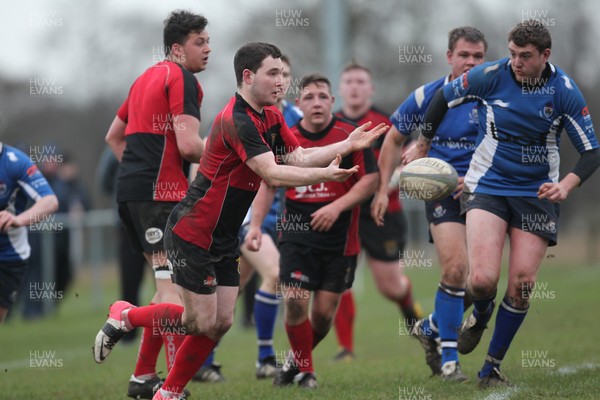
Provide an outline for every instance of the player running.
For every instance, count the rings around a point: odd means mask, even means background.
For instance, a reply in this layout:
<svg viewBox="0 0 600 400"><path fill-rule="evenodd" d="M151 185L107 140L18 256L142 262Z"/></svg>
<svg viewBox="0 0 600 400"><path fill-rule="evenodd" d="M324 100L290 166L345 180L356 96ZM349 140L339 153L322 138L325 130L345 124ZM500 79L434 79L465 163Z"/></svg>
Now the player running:
<svg viewBox="0 0 600 400"><path fill-rule="evenodd" d="M264 43L249 43L239 49L233 59L238 91L215 119L196 177L185 197L173 210L167 224L165 242L173 272L173 280L178 286L185 307L174 304L159 304L139 308L120 300L110 307L109 318L96 337L93 354L97 362L103 362L120 338L128 331L136 327L151 327L156 322L183 327L188 334L176 355L174 364L161 388L154 396L154 400L186 398L183 390L219 340L231 327L239 283L238 262L238 233L244 217L263 179L271 186L291 186L310 185L328 181L344 181L358 171L358 165L347 169L339 168L341 156L369 146L388 127L380 125L367 132L367 125L354 130L347 140L320 149L303 149L284 123L282 115L274 105L281 94L282 84L282 70L281 53L277 47ZM278 165L287 153L287 165Z"/></svg>
<svg viewBox="0 0 600 400"><path fill-rule="evenodd" d="M428 318L419 321L413 331L426 351L426 360L434 375L439 375L445 380L461 382L468 379L461 370L457 350L457 340L464 310L465 284L468 270L465 227L465 217L461 216L459 199L463 179L474 150L477 136L477 108L472 104L466 104L449 111L437 131L428 155L449 162L458 172L460 184L455 194L444 199L424 202L431 237L439 258L442 276L435 297L435 308ZM446 59L451 68L450 74L416 89L398 108L391 117L392 126L383 145L379 160L381 170L380 193L373 204L376 213L387 201L384 196L387 180L400 160L401 147L407 136L422 127L425 114L435 92L444 85L483 62L487 47L487 43L482 32L472 27L458 27L449 32ZM438 341L441 345L441 356L438 350ZM385 224L389 221L386 215Z"/></svg>
<svg viewBox="0 0 600 400"><path fill-rule="evenodd" d="M361 205L359 228L361 246L366 252L366 259L380 293L393 302L397 304L404 317L406 325L412 327L422 315L419 304L413 301L412 286L409 277L403 274L401 256L405 248L406 222L399 196L399 189L388 191L389 202L384 226L377 226L370 215L371 197ZM340 83L340 93L343 100L343 109L336 113L337 117L346 119L360 125L368 121L390 123L388 116L373 106L372 100L374 89L370 70L365 66L352 62L345 67L342 73ZM335 319L335 329L341 350L334 359L350 361L354 358L353 347L353 324L355 312L354 298L351 290L348 290L342 295ZM378 155L385 136L381 136L372 146L376 159Z"/></svg>
<svg viewBox="0 0 600 400"><path fill-rule="evenodd" d="M27 272L29 258L31 250L28 241L28 226L43 223L45 219L58 209L58 200L48 183L37 167L24 152L0 142L0 312L0 324L4 321L16 298ZM34 203L27 209L29 201Z"/></svg>
<svg viewBox="0 0 600 400"><path fill-rule="evenodd" d="M467 289L473 298L474 310L462 325L458 341L458 350L466 355L476 347L493 313L505 238L508 233L510 246L508 284L496 317L495 327L484 364L478 374L479 386L483 388L511 385L500 372L500 365L513 339L527 314L538 271L548 246L556 245L560 202L566 199L571 191L582 184L600 166L600 151L587 105L581 93L571 78L556 66L548 62L551 52L551 37L547 28L537 20L527 20L518 24L508 35L508 48L510 57L478 66L449 83L435 93L427 112L423 130L414 153L406 161L426 155L432 139L448 109L469 101L477 102L479 133L476 149L465 177L461 205L466 215L466 236L470 271L467 280ZM571 172L559 180L559 155L560 133L564 129L581 157Z"/></svg>
<svg viewBox="0 0 600 400"><path fill-rule="evenodd" d="M165 21L163 33L166 59L147 69L133 84L127 98L119 109L105 139L120 162L117 186L117 198L119 214L132 244L137 250L143 253L155 272L156 292L150 304L167 303L182 304L176 286L172 282L163 241L167 219L173 208L185 195L189 185L187 177L190 163L197 162L202 154L204 146L199 134L200 122L200 105L204 94L194 74L202 71L206 68L210 51L206 17L185 11L174 11ZM152 398L154 386L162 382L156 373L156 361L161 347L164 342L168 370L173 366L176 352L185 337L180 332L151 325L144 330L135 370L129 381L128 396L138 398Z"/></svg>

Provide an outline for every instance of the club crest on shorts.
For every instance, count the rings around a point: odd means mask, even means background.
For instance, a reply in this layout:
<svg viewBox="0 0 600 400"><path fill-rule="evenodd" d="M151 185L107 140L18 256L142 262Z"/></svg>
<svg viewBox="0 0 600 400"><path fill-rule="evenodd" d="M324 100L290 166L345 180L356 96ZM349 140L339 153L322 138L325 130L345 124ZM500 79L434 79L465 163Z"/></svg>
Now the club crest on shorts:
<svg viewBox="0 0 600 400"><path fill-rule="evenodd" d="M434 209L433 216L435 218L439 218L445 215L447 210L440 204L438 204L440 203L436 204Z"/></svg>
<svg viewBox="0 0 600 400"><path fill-rule="evenodd" d="M153 228L148 228L145 233L145 238L148 243L153 244L158 243L163 237L163 232L162 230L158 228L152 227Z"/></svg>

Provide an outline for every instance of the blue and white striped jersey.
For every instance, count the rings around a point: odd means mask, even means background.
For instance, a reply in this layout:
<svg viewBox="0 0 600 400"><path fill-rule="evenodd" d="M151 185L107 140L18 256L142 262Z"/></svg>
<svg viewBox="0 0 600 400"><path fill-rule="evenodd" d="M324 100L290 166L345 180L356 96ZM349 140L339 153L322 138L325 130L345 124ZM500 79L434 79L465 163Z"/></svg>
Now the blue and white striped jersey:
<svg viewBox="0 0 600 400"><path fill-rule="evenodd" d="M559 181L559 149L561 131L565 129L571 141L580 154L599 147L588 108L580 91L571 78L557 67L549 63L538 81L523 85L514 78L508 57L500 60L479 65L443 87L444 97L451 108L467 102L477 102L479 129L476 148L465 179L465 192L507 196L537 197L537 191L542 183Z"/></svg>
<svg viewBox="0 0 600 400"><path fill-rule="evenodd" d="M26 209L28 200L36 201L42 197L54 194L47 181L34 163L28 157L25 153L13 147L0 143L0 210L5 210L17 216ZM0 262L12 262L29 259L30 249L27 236L28 227L20 227L18 228L11 228L6 232L0 233Z"/></svg>
<svg viewBox="0 0 600 400"><path fill-rule="evenodd" d="M478 119L476 106L472 104L465 105L448 110L433 139L428 156L441 159L451 164L457 171L460 176L464 176L468 168L476 144ZM419 87L403 102L391 116L390 120L400 133L407 136L419 128L424 128L425 113L436 91L449 82L449 77L447 76Z"/></svg>

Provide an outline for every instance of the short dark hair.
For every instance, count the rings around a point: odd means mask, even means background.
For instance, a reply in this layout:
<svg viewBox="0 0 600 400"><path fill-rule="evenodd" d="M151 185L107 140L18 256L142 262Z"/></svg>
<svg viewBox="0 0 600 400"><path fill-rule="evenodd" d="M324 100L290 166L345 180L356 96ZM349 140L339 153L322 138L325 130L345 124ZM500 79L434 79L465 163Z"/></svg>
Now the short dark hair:
<svg viewBox="0 0 600 400"><path fill-rule="evenodd" d="M264 59L270 56L275 59L283 57L279 48L272 44L260 42L251 42L241 47L236 53L234 57L234 67L237 84L238 87L241 87L243 79L243 70L248 69L254 73L260 68Z"/></svg>
<svg viewBox="0 0 600 400"><path fill-rule="evenodd" d="M282 59L280 60L286 64L291 67L291 63L289 57L287 55L283 54L282 54L280 58Z"/></svg>
<svg viewBox="0 0 600 400"><path fill-rule="evenodd" d="M459 39L463 39L468 42L476 44L483 42L484 47L484 51L487 52L488 46L485 36L481 31L476 28L468 26L462 26L451 30L448 35L448 50L453 51Z"/></svg>
<svg viewBox="0 0 600 400"><path fill-rule="evenodd" d="M533 19L528 19L530 20L523 21L516 25L510 32L508 36L508 42L512 41L516 46L523 47L529 44L534 45L541 54L546 49L551 49L552 42L550 33L546 26L540 21Z"/></svg>
<svg viewBox="0 0 600 400"><path fill-rule="evenodd" d="M322 74L318 73L311 73L313 74L306 75L303 77L301 79L299 87L300 91L301 91L310 84L317 83L325 83L328 87L330 94L331 92L331 84L328 78Z"/></svg>
<svg viewBox="0 0 600 400"><path fill-rule="evenodd" d="M165 55L169 55L171 51L172 47L175 43L183 45L188 35L193 32L201 33L204 30L208 22L204 16L198 14L194 14L188 11L182 10L174 10L164 22L163 39L165 50Z"/></svg>
<svg viewBox="0 0 600 400"><path fill-rule="evenodd" d="M345 65L342 71L342 74L349 71L359 69L357 70L362 70L366 72L371 76L371 70L367 67L361 64L354 60L352 60L352 61Z"/></svg>

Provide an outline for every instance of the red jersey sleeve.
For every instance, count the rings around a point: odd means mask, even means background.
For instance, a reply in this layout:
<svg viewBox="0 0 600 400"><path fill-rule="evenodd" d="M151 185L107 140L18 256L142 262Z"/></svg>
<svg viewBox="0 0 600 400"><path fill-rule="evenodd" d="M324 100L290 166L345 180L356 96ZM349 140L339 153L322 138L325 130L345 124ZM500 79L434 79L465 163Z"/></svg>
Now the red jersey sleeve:
<svg viewBox="0 0 600 400"><path fill-rule="evenodd" d="M167 81L167 93L171 116L175 117L183 114L192 116L200 120L200 106L202 101L203 93L201 88L195 76L180 65L176 64L176 66L173 70L173 74Z"/></svg>
<svg viewBox="0 0 600 400"><path fill-rule="evenodd" d="M129 96L122 104L119 108L117 112L117 115L123 122L127 123L128 121L128 114Z"/></svg>

